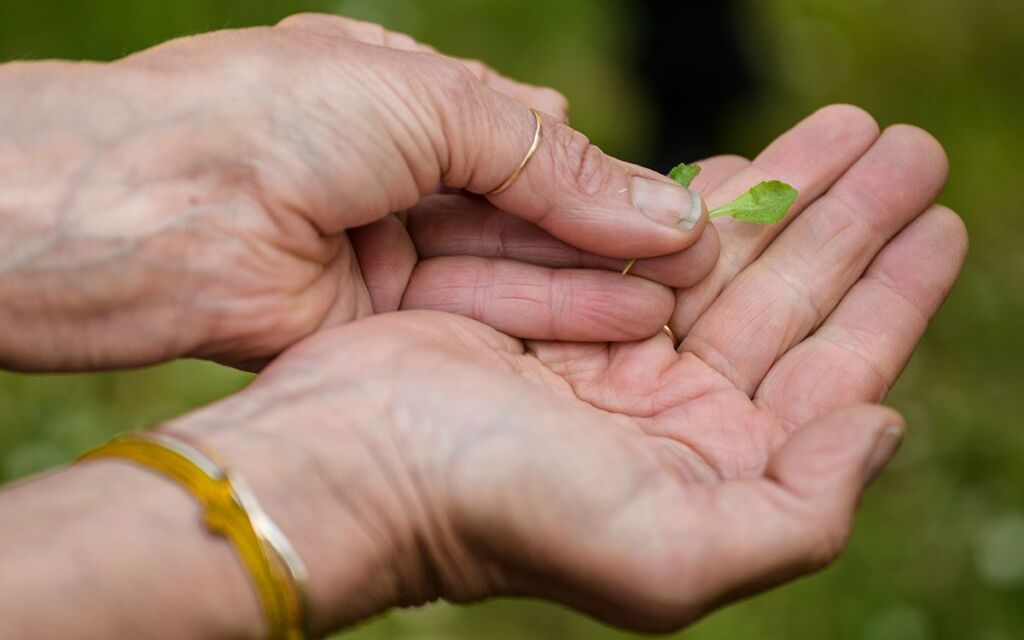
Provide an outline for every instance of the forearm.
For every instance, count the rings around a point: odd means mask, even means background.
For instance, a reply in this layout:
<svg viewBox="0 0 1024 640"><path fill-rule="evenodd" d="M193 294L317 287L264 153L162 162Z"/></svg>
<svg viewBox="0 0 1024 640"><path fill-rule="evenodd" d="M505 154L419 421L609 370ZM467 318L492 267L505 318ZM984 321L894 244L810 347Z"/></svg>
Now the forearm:
<svg viewBox="0 0 1024 640"><path fill-rule="evenodd" d="M106 638L111 637L188 638L260 638L265 627L253 587L228 541L205 530L197 500L175 482L132 463L106 459L88 462L17 486L0 495L0 637ZM274 436L272 430L237 433L222 407L213 407L166 427L199 441L225 459L232 470L247 481L264 508L294 544L310 570L313 623L320 632L335 629L381 611L401 598L400 581L395 572L394 524L378 518L391 499L367 443L362 436L340 437L345 450L330 455L346 462L351 481L344 488L325 478L314 455ZM235 401L231 416L241 417Z"/></svg>

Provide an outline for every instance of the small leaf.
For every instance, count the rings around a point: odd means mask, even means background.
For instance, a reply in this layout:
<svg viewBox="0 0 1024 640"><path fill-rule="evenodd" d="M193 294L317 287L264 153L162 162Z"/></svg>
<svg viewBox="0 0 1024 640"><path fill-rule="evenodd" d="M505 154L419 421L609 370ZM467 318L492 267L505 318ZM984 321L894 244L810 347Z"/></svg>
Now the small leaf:
<svg viewBox="0 0 1024 640"><path fill-rule="evenodd" d="M685 163L681 163L668 172L668 177L676 181L684 187L688 188L694 179L701 171L701 167L695 164L691 165Z"/></svg>
<svg viewBox="0 0 1024 640"><path fill-rule="evenodd" d="M709 214L709 218L729 216L741 221L762 224L774 224L783 219L798 196L798 190L787 184L774 179L759 184L729 203L713 210Z"/></svg>

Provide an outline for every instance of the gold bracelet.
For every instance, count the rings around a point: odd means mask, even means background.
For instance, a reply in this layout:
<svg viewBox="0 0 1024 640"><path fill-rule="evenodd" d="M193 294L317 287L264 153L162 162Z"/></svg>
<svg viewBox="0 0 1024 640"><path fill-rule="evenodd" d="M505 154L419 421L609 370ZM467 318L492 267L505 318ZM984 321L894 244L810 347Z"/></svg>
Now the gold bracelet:
<svg viewBox="0 0 1024 640"><path fill-rule="evenodd" d="M230 473L227 468L193 445L165 434L149 433L120 437L81 456L79 461L108 457L122 458L133 461L165 475L180 483L194 495L204 508L204 520L210 530L227 538L233 545L238 557L250 576L266 620L270 640L303 640L310 637L308 626L307 575L306 569L291 543L263 510L243 479Z"/></svg>

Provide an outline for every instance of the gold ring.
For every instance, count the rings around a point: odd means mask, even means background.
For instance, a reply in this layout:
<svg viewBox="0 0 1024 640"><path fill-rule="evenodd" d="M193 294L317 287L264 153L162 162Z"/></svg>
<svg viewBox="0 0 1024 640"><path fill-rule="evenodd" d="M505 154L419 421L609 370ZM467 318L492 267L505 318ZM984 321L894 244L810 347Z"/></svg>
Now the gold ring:
<svg viewBox="0 0 1024 640"><path fill-rule="evenodd" d="M663 332L669 337L673 344L674 348L678 348L679 344L675 335L672 329L668 325L664 325L662 329Z"/></svg>
<svg viewBox="0 0 1024 640"><path fill-rule="evenodd" d="M515 172L499 186L488 194L492 196L500 194L509 188L514 183L524 170L532 158L539 146L541 141L543 127L541 114L533 108L528 108L535 118L536 126L534 137L531 145Z"/></svg>

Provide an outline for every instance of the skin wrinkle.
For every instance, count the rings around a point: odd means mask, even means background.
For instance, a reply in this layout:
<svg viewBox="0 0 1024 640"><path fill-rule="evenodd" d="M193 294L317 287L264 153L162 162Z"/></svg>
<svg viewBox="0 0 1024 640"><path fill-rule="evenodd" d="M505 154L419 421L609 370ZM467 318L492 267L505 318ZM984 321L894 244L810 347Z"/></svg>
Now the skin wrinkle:
<svg viewBox="0 0 1024 640"><path fill-rule="evenodd" d="M895 235L898 231L894 232L883 225L876 226L871 224L872 216L859 214L858 211L868 211L885 212L880 208L866 208L858 210L853 208L847 200L837 195L842 190L832 189L815 204L815 209L821 209L828 212L829 219L841 218L846 222L833 232L832 242L837 240L843 232L850 228L854 228L854 237L864 241L860 243L865 245L869 249L865 253L868 259L885 243L885 237ZM887 213L879 217L886 221L890 217ZM819 252L829 246L831 241L818 249ZM858 245L856 241L851 245Z"/></svg>
<svg viewBox="0 0 1024 640"><path fill-rule="evenodd" d="M828 312L822 305L815 301L815 295L807 290L806 286L800 280L781 269L771 260L765 260L761 262L762 268L774 277L775 282L781 284L784 289L790 291L814 320L815 325L826 317ZM787 343L780 345L783 350L791 346L792 341L787 341ZM827 300L822 302L827 305ZM792 336L798 339L799 336Z"/></svg>
<svg viewBox="0 0 1024 640"><path fill-rule="evenodd" d="M367 314L365 309L360 310L359 301L371 299L363 278L360 266L350 240L346 238L337 243L337 248L334 255L323 269L321 278L327 278L328 282L337 280L339 283L332 288L333 292L325 307L329 310L341 307L355 309L355 317L361 317ZM339 321L328 311L323 316L318 324L310 330L310 334L323 330ZM350 287L342 286L341 281L345 279L344 273L351 273L355 275L355 291ZM349 291L350 305L339 305L343 291ZM338 267L339 261L345 258L348 253L347 265L350 271L341 270L340 275ZM349 242L349 251L341 252L342 242ZM293 299L297 298L302 292L292 294Z"/></svg>
<svg viewBox="0 0 1024 640"><path fill-rule="evenodd" d="M422 506L426 531L417 538L423 572L427 579L426 595L420 600L433 601L448 593L457 600L469 600L486 591L486 580L474 562L466 560L466 551L456 542L458 535L446 521L443 509L438 509L430 498L431 492L427 489L428 481L417 474L410 474L410 483ZM458 464L459 452L457 448L440 467L454 469ZM399 449L406 446L396 431L391 436L395 447ZM480 430L480 435L486 434L487 426ZM423 425L413 425L422 431ZM449 479L445 486L452 484ZM414 426L407 425L406 430ZM479 584L483 578L485 584Z"/></svg>
<svg viewBox="0 0 1024 640"><path fill-rule="evenodd" d="M896 280L890 275L886 269L880 268L871 269L863 279L865 283L877 282L881 286L907 303L909 307L915 311L922 321L922 324L926 326L931 319L931 315L922 310L919 303L910 298L897 284Z"/></svg>
<svg viewBox="0 0 1024 640"><path fill-rule="evenodd" d="M377 555L383 555L386 549L382 541L388 539L387 532L394 538L394 529L385 527L376 528L369 524L369 519L362 514L362 510L353 497L339 487L332 481L331 474L315 455L308 455L306 465L311 472L327 490L334 502L344 512L353 514L350 525L355 524L354 533L357 537L362 539L362 543L374 550ZM403 588L398 584L389 586L399 592ZM346 526L346 532L351 530Z"/></svg>
<svg viewBox="0 0 1024 640"><path fill-rule="evenodd" d="M481 122L481 107L475 87L469 80L473 75L457 62L443 68L444 75L433 78L437 84L426 84L414 73L412 80L420 88L425 99L424 105L431 105L431 120L439 125L439 135L433 138L439 164L440 182L451 187L464 188L479 193L487 193L500 184L501 178L494 179L492 186L480 188L476 185L477 177L474 172L476 158L463 158L456 155L472 149L475 145L458 144L452 141L463 141L466 131L477 132L490 131L486 122ZM452 173L455 167L466 175Z"/></svg>
<svg viewBox="0 0 1024 640"><path fill-rule="evenodd" d="M319 197L310 197L309 190L303 192L300 201L291 198L285 199L280 194L287 192L275 185L291 183L282 169L277 169L274 163L261 160L261 155L244 160L253 167L254 187L260 200L268 203L267 210L277 229L284 235L292 227L284 222L283 218L292 215L305 219L309 219L309 223L318 235L326 235L316 222L320 219L330 217L327 211L331 206L326 202L330 199L326 193ZM292 127L284 126L276 104L272 102L265 110L264 122L268 129L269 140L279 140L285 132L289 138L306 156L306 166L312 168L328 165L322 155L317 152L317 146L312 140L305 127ZM330 184L327 176L322 176L320 184ZM280 156L282 150L276 149L274 156ZM287 84L289 93L294 94L293 88Z"/></svg>
<svg viewBox="0 0 1024 640"><path fill-rule="evenodd" d="M359 174L363 180L373 180L375 192L399 194L393 203L392 211L407 207L407 202L418 190L417 186L408 191L400 185L401 172L396 170L398 165L410 169L407 157L400 163L390 163L396 166L365 167ZM301 120L319 122L327 131L325 137L335 145L344 145L348 140L356 138L332 119L320 117L321 113L332 114L338 109L322 95L313 94L322 106L318 109L305 108L310 114ZM364 73L353 73L350 68L346 79L348 95L362 96L370 101L382 88L386 89L391 87L377 75L370 76L368 71ZM370 147L391 148L400 153L404 151L389 135L387 126L362 128L359 137L367 138ZM322 215L314 216L314 222L321 235L331 235L340 231L333 218L344 219L329 201L323 207ZM328 185L336 183L339 177L337 173L329 173L329 168L337 166L339 162L327 160L330 156L315 151L316 156L307 160L306 165L313 168L323 167L325 171L319 177L319 184ZM390 99L381 101L380 108L367 118L350 118L349 127L358 126L365 120L376 121L381 114L395 113L389 102L400 95L393 91ZM354 144L343 148L334 148L343 158L347 154L365 165L369 158L376 157L362 152ZM322 145L308 136L303 126L289 127L293 134L299 135L310 149L319 149ZM410 180L415 186L418 178L409 171ZM366 189L366 184L360 184L355 188ZM298 100L297 104L305 104L306 100ZM341 198L337 198L336 202L346 202Z"/></svg>
<svg viewBox="0 0 1024 640"><path fill-rule="evenodd" d="M384 77L385 85L389 88L391 99L384 101L383 109L392 115L391 121L402 130L400 136L391 135L391 142L399 154L415 184L417 195L421 196L430 192L443 177L443 171L438 162L438 144L430 139L430 116L425 117L414 100L410 100L407 94ZM396 210L411 206L416 203L403 201L392 206ZM402 141L411 141L414 147L414 152L408 149ZM414 122L408 122L408 118L402 117L402 113L412 116ZM431 166L430 171L422 171L425 166ZM400 114L398 105L403 108Z"/></svg>
<svg viewBox="0 0 1024 640"><path fill-rule="evenodd" d="M677 401L682 400L686 401L695 399L703 395L717 391L733 389L732 383L723 375L705 363L695 353L684 353L679 359L673 362L659 374L658 383L655 387L656 393L668 389L673 389L676 373L692 363L701 365L709 372L713 374L706 385L693 389L693 396L674 396ZM670 372L673 376L669 377Z"/></svg>
<svg viewBox="0 0 1024 640"><path fill-rule="evenodd" d="M870 372L876 381L877 392L872 399L879 402L885 398L893 382L892 376L888 375L879 368L877 364L869 359L850 342L841 339L837 332L832 331L818 332L810 338L811 342L819 340L839 349L847 353L861 362L865 369ZM824 380L819 378L819 382Z"/></svg>
<svg viewBox="0 0 1024 640"><path fill-rule="evenodd" d="M424 195L430 193L441 179L443 172L438 162L439 154L439 148L445 145L437 140L437 136L431 136L431 114L424 113L425 109L419 103L413 102L408 104L409 112L415 120L417 128L413 130L409 124L406 128L409 134L408 138L418 143L418 150L421 157L428 158L437 171L424 175L424 179L417 181L419 194ZM425 163L417 163L409 166L411 167L420 166ZM422 134L422 138L414 134L418 131Z"/></svg>
<svg viewBox="0 0 1024 640"><path fill-rule="evenodd" d="M574 279L570 276L563 277L562 272L553 269L548 272L546 291L551 298L551 311L549 317L548 332L552 335L559 335L562 327L570 315L566 312L574 309ZM579 308L586 309L585 305Z"/></svg>
<svg viewBox="0 0 1024 640"><path fill-rule="evenodd" d="M470 306L470 317L487 319L489 312L488 298L484 295L494 285L495 279L495 271L492 264L487 266L489 268L478 271L474 277L472 294Z"/></svg>
<svg viewBox="0 0 1024 640"><path fill-rule="evenodd" d="M705 485L709 486L723 481L724 479L715 468L711 465L697 452L687 444L671 436L660 434L655 434L650 437L663 444L667 451L665 458L668 465L678 474L677 479L683 482Z"/></svg>
<svg viewBox="0 0 1024 640"><path fill-rule="evenodd" d="M689 416L694 410L693 405L678 405L678 411L682 416L673 422L679 424L696 425L700 424L715 425L713 432L715 437L711 436L707 429L702 429L698 432L689 430L668 432L660 425L656 425L650 417L647 423L642 421L641 425L649 424L643 429L649 434L667 437L683 444L702 460L723 479L731 479L756 477L764 468L772 448L763 446L761 442L754 437L753 430L745 426L737 428L734 421L720 414L709 419L694 419ZM725 439L734 443L733 450L750 452L746 463L742 462L738 455L730 452L716 454L715 449L720 448L719 443ZM727 395L737 391L734 389L721 389L701 396L708 404L715 395ZM747 441L740 446L735 446L735 436L740 433Z"/></svg>
<svg viewBox="0 0 1024 640"><path fill-rule="evenodd" d="M540 364L558 376L566 379L575 389L577 384L590 384L590 377L589 373L591 369L603 371L610 359L607 350L599 350L588 353L582 357L572 357L567 355L563 358L557 359L550 358L548 350ZM542 343L546 347L550 347L551 343ZM585 368L581 368L582 364L590 363ZM586 394L580 393L581 398Z"/></svg>
<svg viewBox="0 0 1024 640"><path fill-rule="evenodd" d="M400 599L415 604L436 599L442 591L441 564L435 556L435 546L430 540L432 531L437 530L436 516L431 513L429 500L413 474L407 474L404 482L394 473L385 472L384 476L393 494L401 506L401 512L412 516L413 524L411 531L411 549L414 553L413 565L417 568L412 575L406 574L404 584L400 586ZM399 453L404 445L396 433L401 421L391 403L385 403L387 422L383 430L392 450ZM371 453L377 461L381 469L386 471L389 467L387 456L376 448L371 448ZM389 389L393 388L393 380L383 380ZM423 425L415 425L422 431Z"/></svg>
<svg viewBox="0 0 1024 640"><path fill-rule="evenodd" d="M426 194L444 180L446 173L446 165L443 160L449 153L449 143L431 124L438 121L439 115L436 111L432 111L428 108L427 103L417 103L409 110L417 123L420 130L424 135L424 148L429 148L433 154L429 156L433 159L436 174L432 173L424 180L419 183L419 194Z"/></svg>
<svg viewBox="0 0 1024 640"><path fill-rule="evenodd" d="M618 376L618 368L616 364L616 350L619 345L612 343L608 351L608 355L599 371L599 375L589 385L593 389L603 388L607 391L611 391L613 400L610 404L615 407L635 407L639 398L644 398L645 394L622 394L618 386L614 383ZM662 383L665 373L672 365L661 369L656 377L657 382L652 385L655 396L664 387ZM640 412L632 414L638 418L646 418L658 413L653 409L648 412Z"/></svg>
<svg viewBox="0 0 1024 640"><path fill-rule="evenodd" d="M427 489L427 480L414 473L409 476L410 486L419 498L419 504L422 508L424 529L418 540L418 547L423 551L421 560L429 579L426 599L433 600L444 594L461 601L478 597L486 587L486 572L474 563L466 562L465 551L455 541L458 535L445 522L442 512L436 509ZM489 438L492 433L508 431L494 424L474 429L468 440L464 437L457 440L460 444L454 450L443 444L440 449L448 452L444 461L437 464L428 464L427 473L447 469L445 481L440 484L444 487L453 486L451 476L464 460L470 450ZM415 438L400 437L399 430L406 434L413 432L421 435L427 426L420 422L412 423L407 419L400 419L392 413L392 424L399 426L389 433L395 451L407 450L406 458L418 458L419 447L416 452L408 451L408 443ZM427 380L423 385L412 383L417 388L429 386L439 373L435 366L425 370L421 368L413 377L426 376ZM504 416L513 415L516 408L513 404L508 410L493 410L492 415ZM431 424L426 430L437 435L443 431ZM428 439L438 442L436 435ZM451 576L453 569L457 575Z"/></svg>
<svg viewBox="0 0 1024 640"><path fill-rule="evenodd" d="M497 256L506 256L506 251L507 235L509 231L509 224L506 222L507 218L503 216L491 216L488 222L491 226L496 227L497 232L493 234L495 241L495 250Z"/></svg>
<svg viewBox="0 0 1024 640"><path fill-rule="evenodd" d="M494 141L508 135L510 127L507 118L507 114L498 114L502 107L495 108L497 93L485 86L481 87L470 81L467 87L457 91L463 95L463 99L469 99L468 122L479 121L476 127L470 124L464 128L462 137L458 136L453 130L445 128L448 133L445 139L462 141L462 147L468 147L479 154L486 153L484 144L468 142L465 138L465 131L472 131L479 135L486 135ZM493 162L483 162L484 157L471 155L466 179L461 183L450 184L450 186L463 187L474 193L485 195L490 193L499 186L515 171L529 148L525 146L511 163L507 164L508 170L494 179ZM478 174L485 168L490 169L487 181L483 185L479 184L481 178ZM499 148L497 144L492 148L491 153L497 153ZM522 108L528 118L533 119L532 114ZM459 63L455 63L460 69L460 74L465 68ZM469 78L475 79L468 70ZM465 82L466 78L462 76L461 81Z"/></svg>
<svg viewBox="0 0 1024 640"><path fill-rule="evenodd" d="M737 381L738 388L747 388L738 383L745 382L732 360L724 353L707 340L692 333L685 338L683 345L685 352L692 354L712 369L721 374L730 381ZM716 365L710 362L715 361Z"/></svg>

